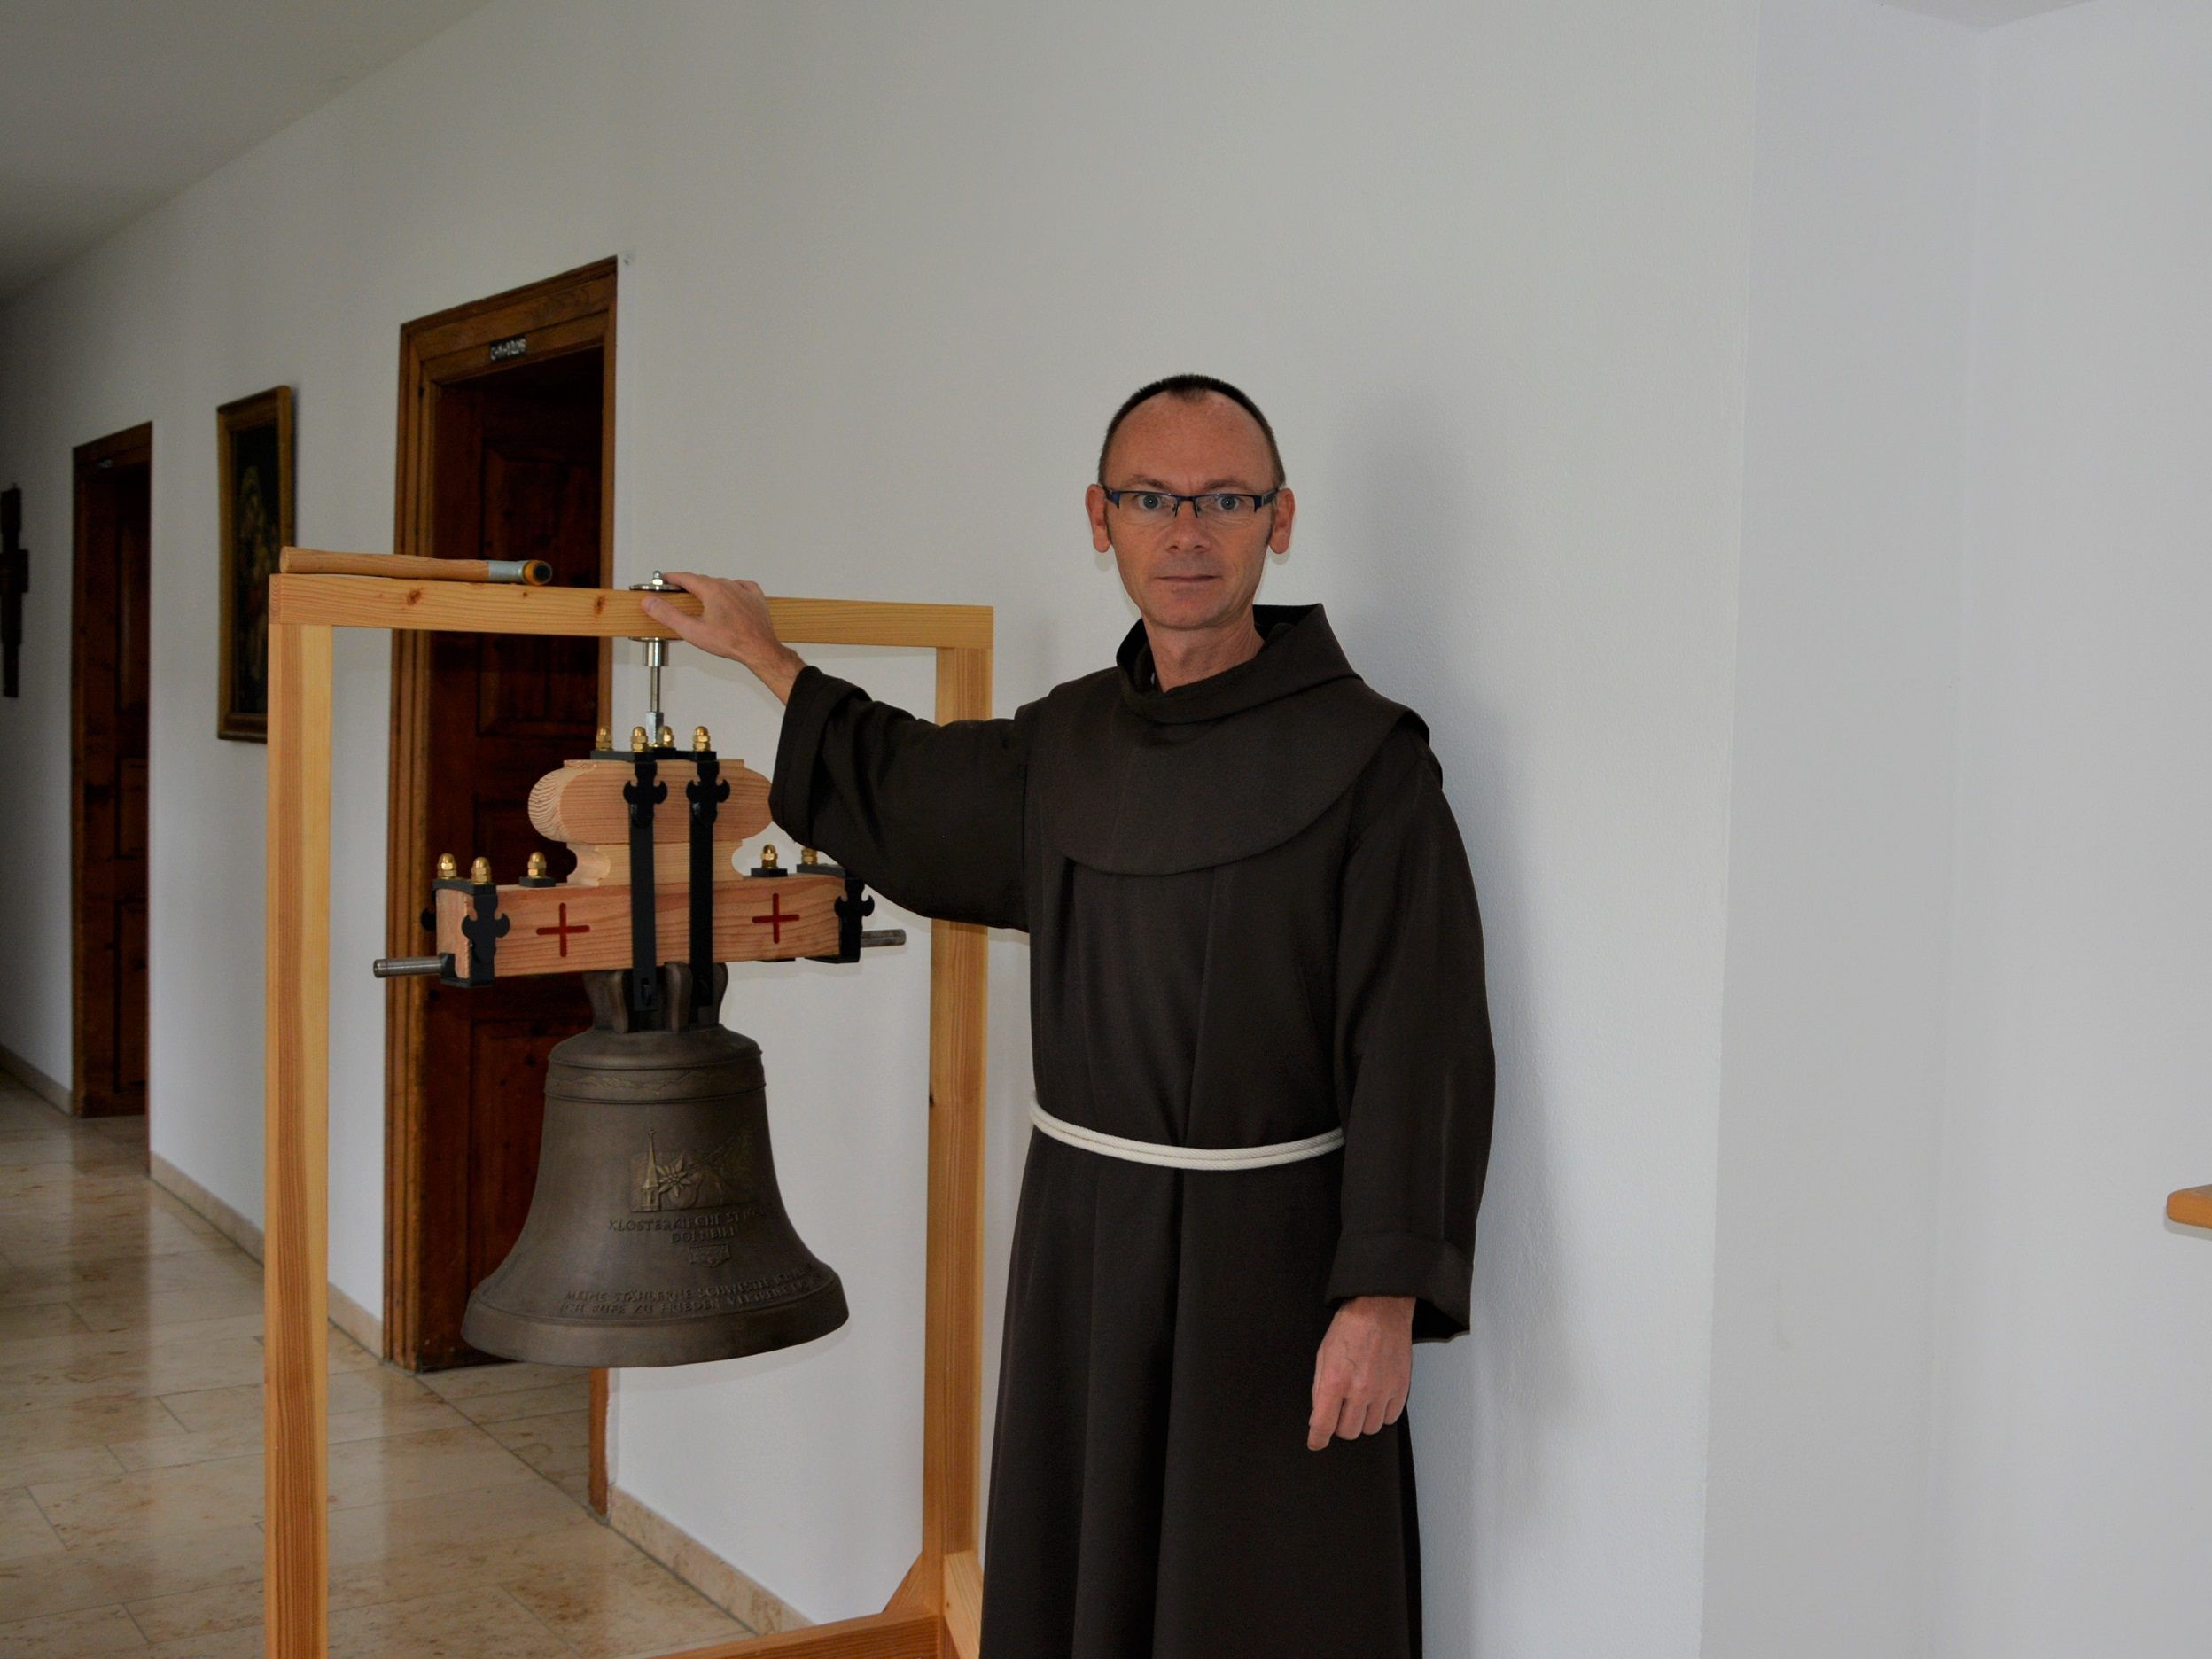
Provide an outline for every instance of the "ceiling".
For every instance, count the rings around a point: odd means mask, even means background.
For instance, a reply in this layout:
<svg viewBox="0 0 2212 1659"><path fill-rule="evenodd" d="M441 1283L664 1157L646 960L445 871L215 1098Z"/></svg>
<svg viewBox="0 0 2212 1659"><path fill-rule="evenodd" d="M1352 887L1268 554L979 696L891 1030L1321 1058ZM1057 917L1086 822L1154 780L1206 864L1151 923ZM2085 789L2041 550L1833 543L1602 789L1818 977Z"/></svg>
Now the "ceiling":
<svg viewBox="0 0 2212 1659"><path fill-rule="evenodd" d="M0 0L0 301L11 297L57 266L475 10L477 0Z"/></svg>
<svg viewBox="0 0 2212 1659"><path fill-rule="evenodd" d="M1954 19L1982 27L1991 27L2083 4L2085 0L1884 0L1884 4L1907 10Z"/></svg>

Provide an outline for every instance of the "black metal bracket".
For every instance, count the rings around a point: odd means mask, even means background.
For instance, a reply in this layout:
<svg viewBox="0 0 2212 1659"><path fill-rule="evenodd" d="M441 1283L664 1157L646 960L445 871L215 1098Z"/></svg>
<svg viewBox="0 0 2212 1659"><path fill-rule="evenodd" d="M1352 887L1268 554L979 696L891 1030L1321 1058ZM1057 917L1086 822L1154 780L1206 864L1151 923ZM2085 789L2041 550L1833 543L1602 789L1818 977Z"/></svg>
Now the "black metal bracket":
<svg viewBox="0 0 2212 1659"><path fill-rule="evenodd" d="M642 754L658 761L689 759L690 752L671 745L654 745L640 751L628 748L595 748L588 752L586 759L596 761L609 761L633 762Z"/></svg>
<svg viewBox="0 0 2212 1659"><path fill-rule="evenodd" d="M690 807L689 891L690 1009L693 1024L703 1024L715 992L713 930L716 873L713 867L713 830L720 804L729 797L730 785L719 775L719 759L712 750L695 750L691 757L697 775L684 789Z"/></svg>
<svg viewBox="0 0 2212 1659"><path fill-rule="evenodd" d="M432 883L432 892L453 891L470 895L472 910L461 920L461 931L470 945L470 970L465 978L454 973L453 953L442 953L447 970L439 976L440 983L457 987L479 988L495 982L496 942L509 932L512 918L500 913L496 884L477 884L461 879L439 879ZM425 911L425 921L434 924L434 912Z"/></svg>
<svg viewBox="0 0 2212 1659"><path fill-rule="evenodd" d="M650 752L633 756L636 777L622 790L629 809L630 894L633 961L628 978L632 1009L642 1016L659 1009L659 978L657 938L657 891L654 864L653 808L666 798L666 785L657 781L657 761Z"/></svg>
<svg viewBox="0 0 2212 1659"><path fill-rule="evenodd" d="M839 923L838 951L836 954L811 957L806 960L835 963L849 963L860 960L864 919L875 911L875 900L866 893L864 883L837 864L823 861L805 868L805 873L844 876L846 894L833 903Z"/></svg>

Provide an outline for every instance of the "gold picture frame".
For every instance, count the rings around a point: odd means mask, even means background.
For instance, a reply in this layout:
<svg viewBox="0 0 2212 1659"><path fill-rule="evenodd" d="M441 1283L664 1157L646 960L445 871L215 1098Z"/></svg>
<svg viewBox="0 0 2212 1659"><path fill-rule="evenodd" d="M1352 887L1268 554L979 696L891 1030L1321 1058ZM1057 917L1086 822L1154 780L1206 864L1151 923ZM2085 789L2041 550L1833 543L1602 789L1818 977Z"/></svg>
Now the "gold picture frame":
<svg viewBox="0 0 2212 1659"><path fill-rule="evenodd" d="M282 385L219 407L218 471L221 608L218 738L267 742L269 668L269 580L276 572L280 549L295 541L292 387Z"/></svg>

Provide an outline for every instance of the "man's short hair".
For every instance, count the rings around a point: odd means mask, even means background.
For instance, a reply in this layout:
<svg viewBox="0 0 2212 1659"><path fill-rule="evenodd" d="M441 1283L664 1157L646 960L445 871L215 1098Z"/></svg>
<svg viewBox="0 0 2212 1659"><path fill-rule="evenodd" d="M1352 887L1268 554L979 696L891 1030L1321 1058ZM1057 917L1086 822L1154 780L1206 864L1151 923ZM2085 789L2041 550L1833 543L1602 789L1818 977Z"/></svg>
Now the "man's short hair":
<svg viewBox="0 0 2212 1659"><path fill-rule="evenodd" d="M1197 402L1208 393L1222 395L1251 415L1265 437L1273 471L1273 485L1279 487L1285 480L1283 463L1271 424L1255 402L1239 388L1217 378L1201 374L1185 373L1169 376L1143 386L1127 398L1110 420L1099 455L1098 482L1104 487L1107 458L1114 436L1127 416L1139 405L1159 394L1173 395L1188 402Z"/></svg>

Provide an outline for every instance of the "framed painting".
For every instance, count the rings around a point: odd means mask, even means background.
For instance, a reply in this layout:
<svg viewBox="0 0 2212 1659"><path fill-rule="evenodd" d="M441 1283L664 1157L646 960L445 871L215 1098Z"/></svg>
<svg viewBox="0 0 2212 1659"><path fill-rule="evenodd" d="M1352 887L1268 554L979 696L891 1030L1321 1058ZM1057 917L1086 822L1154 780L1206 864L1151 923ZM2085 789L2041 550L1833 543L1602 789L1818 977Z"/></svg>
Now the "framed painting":
<svg viewBox="0 0 2212 1659"><path fill-rule="evenodd" d="M283 386L220 406L219 455L221 621L218 737L266 742L268 702L268 607L269 578L276 572L280 549L294 540L292 388Z"/></svg>

